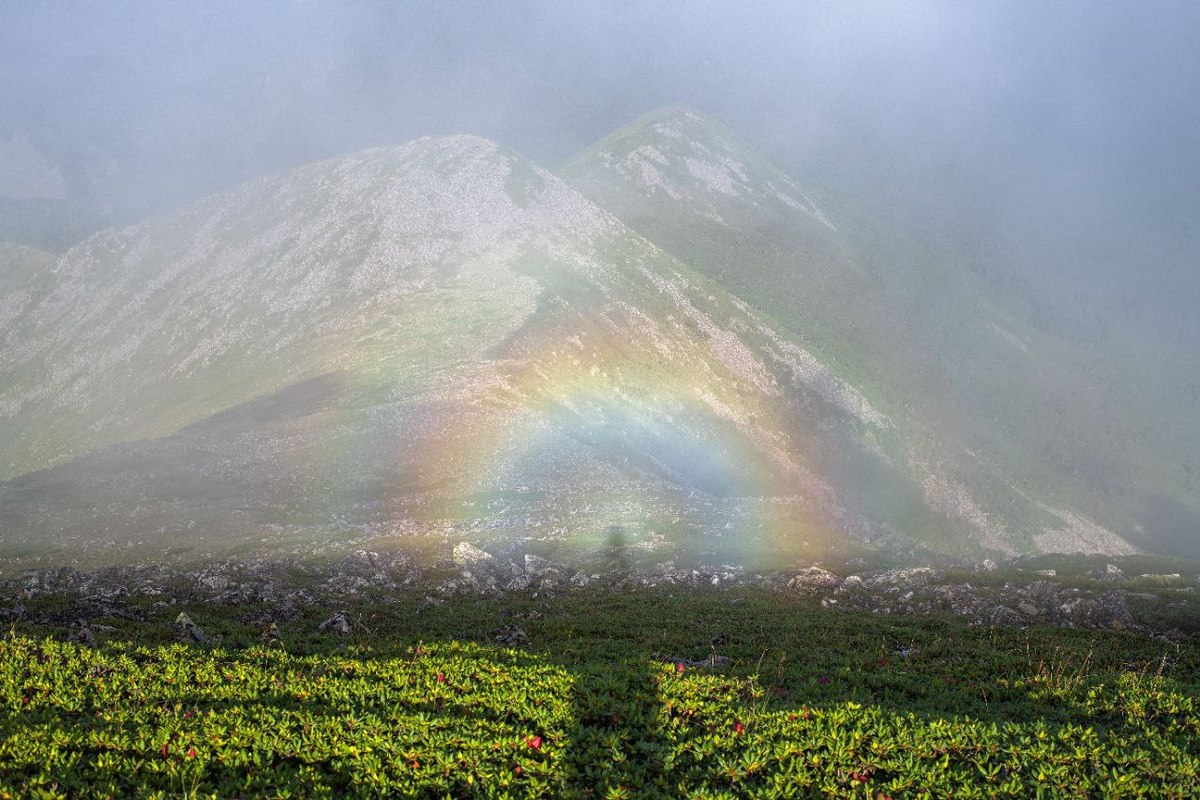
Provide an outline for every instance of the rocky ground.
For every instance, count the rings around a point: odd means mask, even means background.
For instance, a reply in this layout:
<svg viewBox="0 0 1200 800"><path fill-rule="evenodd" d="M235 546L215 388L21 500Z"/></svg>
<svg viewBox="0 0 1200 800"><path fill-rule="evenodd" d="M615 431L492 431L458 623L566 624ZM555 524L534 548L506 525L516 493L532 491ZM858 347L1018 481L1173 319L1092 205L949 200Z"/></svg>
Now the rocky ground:
<svg viewBox="0 0 1200 800"><path fill-rule="evenodd" d="M338 610L344 604L411 603L419 607L480 597L500 598L522 594L549 598L586 587L626 591L670 587L736 592L739 587L752 587L805 598L823 609L890 615L948 614L966 618L971 625L1019 627L1042 626L1129 631L1177 641L1200 637L1200 576L1183 573L1129 575L1114 563L1091 569L1055 570L1017 559L946 567L870 568L862 561L755 574L733 565L681 568L670 562L638 568L598 564L594 570L573 568L534 554L504 560L463 541L443 561L420 567L405 554L359 551L335 563L280 561L223 562L192 570L159 566L128 566L85 572L70 568L31 569L0 582L0 621L26 620L40 625L71 630L84 642L105 617L141 621L171 613L171 606L201 603L247 608L240 621L270 631L271 626L329 612L321 631L350 634L362 624ZM182 640L197 640L204 635L183 615L174 622Z"/></svg>

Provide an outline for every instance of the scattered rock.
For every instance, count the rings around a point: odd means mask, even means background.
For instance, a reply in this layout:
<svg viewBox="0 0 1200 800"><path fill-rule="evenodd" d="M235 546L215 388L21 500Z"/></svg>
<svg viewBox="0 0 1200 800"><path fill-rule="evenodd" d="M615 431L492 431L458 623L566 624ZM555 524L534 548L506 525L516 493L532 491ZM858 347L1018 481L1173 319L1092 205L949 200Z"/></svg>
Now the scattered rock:
<svg viewBox="0 0 1200 800"><path fill-rule="evenodd" d="M1172 628L1158 635L1161 640L1173 643L1180 643L1187 640L1186 634L1178 628Z"/></svg>
<svg viewBox="0 0 1200 800"><path fill-rule="evenodd" d="M1160 584L1167 584L1181 581L1183 576L1179 573L1161 574L1146 573L1138 576L1138 580Z"/></svg>
<svg viewBox="0 0 1200 800"><path fill-rule="evenodd" d="M986 614L978 613L978 617L982 620L986 616L986 622L991 625L1018 627L1025 623L1023 616L1007 606L997 604L991 606L990 610Z"/></svg>
<svg viewBox="0 0 1200 800"><path fill-rule="evenodd" d="M207 573L203 573L197 577L197 585L202 589L214 592L220 592L228 588L230 581L229 575L219 573L215 574Z"/></svg>
<svg viewBox="0 0 1200 800"><path fill-rule="evenodd" d="M70 639L73 643L94 648L97 643L96 636L92 628L86 625L82 625L71 635Z"/></svg>
<svg viewBox="0 0 1200 800"><path fill-rule="evenodd" d="M874 587L881 587L896 586L904 588L916 588L926 586L943 580L943 575L940 571L925 567L912 567L914 568L889 569L871 576L862 583Z"/></svg>
<svg viewBox="0 0 1200 800"><path fill-rule="evenodd" d="M177 617L173 625L177 639L182 642L187 643L207 643L209 640L207 636L190 618L186 613L181 612Z"/></svg>
<svg viewBox="0 0 1200 800"><path fill-rule="evenodd" d="M339 611L321 623L317 629L321 632L332 632L343 636L361 632L367 634L371 633L370 629L358 620L343 611Z"/></svg>
<svg viewBox="0 0 1200 800"><path fill-rule="evenodd" d="M467 542L461 542L453 548L452 556L454 563L469 575L473 570L486 569L493 569L495 565L495 560L493 556L485 551Z"/></svg>
<svg viewBox="0 0 1200 800"><path fill-rule="evenodd" d="M798 572L788 581L787 588L795 590L832 589L838 585L841 579L833 573L818 566L814 565Z"/></svg>
<svg viewBox="0 0 1200 800"><path fill-rule="evenodd" d="M1119 591L1109 591L1096 600L1096 613L1095 624L1117 630L1124 630L1136 627L1136 623L1125 594Z"/></svg>
<svg viewBox="0 0 1200 800"><path fill-rule="evenodd" d="M492 637L494 641L508 647L523 647L531 645L530 639L520 626L513 624L506 624L497 629L492 632Z"/></svg>
<svg viewBox="0 0 1200 800"><path fill-rule="evenodd" d="M550 571L561 573L564 569L557 563L545 558L530 554L525 554L523 559L525 572L532 577L537 578Z"/></svg>
<svg viewBox="0 0 1200 800"><path fill-rule="evenodd" d="M332 588L339 589L342 594L354 594L374 590L389 590L397 588L401 582L407 582L416 571L411 561L401 553L383 554L374 551L358 550L345 558L334 567L333 573L326 581Z"/></svg>
<svg viewBox="0 0 1200 800"><path fill-rule="evenodd" d="M526 573L519 573L510 580L504 587L506 591L522 591L529 588L533 581L532 577Z"/></svg>
<svg viewBox="0 0 1200 800"><path fill-rule="evenodd" d="M442 598L429 595L425 595L417 604L416 610L419 612L441 605L446 601Z"/></svg>
<svg viewBox="0 0 1200 800"><path fill-rule="evenodd" d="M0 610L0 619L7 621L15 621L23 619L28 615L27 609L19 598L14 598L11 608Z"/></svg>
<svg viewBox="0 0 1200 800"><path fill-rule="evenodd" d="M769 590L798 592L831 609L882 614L955 614L976 625L1054 625L1066 627L1142 630L1128 603L1144 600L1148 604L1163 600L1158 594L1139 595L1125 591L1127 576L1111 563L1090 574L1108 583L1074 587L1059 583L1054 569L1038 570L1035 582L1023 586L1017 572L1009 582L985 581L983 587L964 582L946 583L946 572L928 567L870 570L860 561L858 573L844 579L818 565L788 572L750 573L738 565L678 565L669 559L647 566L596 573L569 570L565 565L537 555L503 551L503 560L465 541L453 547L453 565L462 573L428 585L415 610L480 594L501 599L509 592L532 590L551 593L598 583L616 590L664 587L754 586ZM327 566L292 560L211 563L196 573L153 565L117 567L84 573L69 568L27 570L14 578L0 579L0 594L12 598L0 610L0 620L28 619L37 624L62 629L68 637L85 624L96 633L96 622L111 616L136 621L162 613L168 621L177 608L215 602L243 605L241 621L259 631L303 619L308 606L343 607L346 596L370 597L373 592L397 588L419 574L411 560L401 555L358 550ZM1190 575L1183 576L1141 575L1139 581L1175 587L1176 593L1195 592ZM208 642L208 637L183 614L172 623L177 637L184 642ZM335 615L323 623L320 629L345 636L364 629L359 622ZM986 564L955 564L955 570L987 571ZM42 595L59 595L63 602L41 603ZM510 642L522 647L528 640L523 631ZM370 600L400 601L396 594ZM1149 613L1143 624L1154 626L1155 616ZM1019 568L1023 560L1015 559L1004 563Z"/></svg>
<svg viewBox="0 0 1200 800"><path fill-rule="evenodd" d="M839 594L863 589L865 584L862 578L857 575L850 575L842 581L840 586L836 590Z"/></svg>

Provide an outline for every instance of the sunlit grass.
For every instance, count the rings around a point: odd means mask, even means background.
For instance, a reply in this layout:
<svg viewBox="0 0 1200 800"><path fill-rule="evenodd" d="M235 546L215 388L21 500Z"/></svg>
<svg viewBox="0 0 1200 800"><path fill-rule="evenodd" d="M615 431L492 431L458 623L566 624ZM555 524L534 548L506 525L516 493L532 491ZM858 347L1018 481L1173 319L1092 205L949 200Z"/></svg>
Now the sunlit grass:
<svg viewBox="0 0 1200 800"><path fill-rule="evenodd" d="M372 633L345 639L315 633L322 611L279 627L283 642L263 642L259 630L237 622L246 608L198 606L186 610L218 643L206 646L170 643L174 606L142 624L116 620L94 649L66 643L29 626L15 627L0 646L0 796L316 796L377 795L468 796L953 796L1188 796L1200 778L1198 648L1112 633L971 628L949 618L892 619L821 611L801 602L753 592L631 593L582 593L552 600L461 601L418 610L407 600L349 610L369 623ZM501 624L520 624L533 641L524 651L495 645L490 633ZM683 666L715 654L733 659L725 670Z"/></svg>

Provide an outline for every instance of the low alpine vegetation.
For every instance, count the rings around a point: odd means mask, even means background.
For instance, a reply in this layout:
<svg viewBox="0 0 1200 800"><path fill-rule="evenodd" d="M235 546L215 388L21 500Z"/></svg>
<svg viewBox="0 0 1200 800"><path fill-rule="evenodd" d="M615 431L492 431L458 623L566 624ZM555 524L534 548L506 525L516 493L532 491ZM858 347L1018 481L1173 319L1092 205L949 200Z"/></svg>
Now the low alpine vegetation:
<svg viewBox="0 0 1200 800"><path fill-rule="evenodd" d="M405 598L344 610L347 626L319 626L334 610L307 608L301 618L277 622L238 606L159 607L145 623L111 618L98 625L94 640L26 622L15 623L0 645L0 797L126 796L745 797L849 796L862 797L1193 796L1200 777L1200 647L1117 632L971 627L949 617L897 618L823 610L810 603L752 591L659 591L449 602L422 608ZM180 612L203 637L178 642Z"/></svg>

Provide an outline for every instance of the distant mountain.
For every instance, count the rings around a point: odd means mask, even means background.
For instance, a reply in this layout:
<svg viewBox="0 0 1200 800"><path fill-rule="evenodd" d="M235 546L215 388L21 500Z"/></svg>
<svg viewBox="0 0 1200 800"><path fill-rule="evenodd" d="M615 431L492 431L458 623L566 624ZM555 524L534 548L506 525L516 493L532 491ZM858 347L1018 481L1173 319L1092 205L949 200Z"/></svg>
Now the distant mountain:
<svg viewBox="0 0 1200 800"><path fill-rule="evenodd" d="M668 106L632 122L566 162L558 171L567 181L639 232L763 311L896 419L916 450L902 455L918 473L922 463L936 463L979 511L968 516L1008 532L1001 535L1021 550L1046 546L1015 531L1036 529L1046 507L1082 509L1100 525L1153 549L1169 541L1178 554L1200 554L1200 538L1179 533L1188 518L1200 526L1198 486L1181 467L1181 454L1152 431L1147 406L1107 371L1095 369L1094 358L1026 322L1022 308L943 251L934 251L848 206L835 195L798 185L723 125L686 106ZM1165 525L1147 510L1163 503L1174 508L1173 521ZM1173 428L1195 434L1196 422L1182 417Z"/></svg>
<svg viewBox="0 0 1200 800"><path fill-rule="evenodd" d="M1133 549L1122 537L1092 521L1086 493L1041 478L1055 470L1032 462L1023 444L989 439L953 413L974 398L952 394L986 370L999 373L980 393L1057 367L1058 351L954 277L911 258L883 268L881 247L863 248L863 227L756 156L725 130L688 109L672 108L642 120L573 160L559 178L500 145L471 136L430 139L306 166L125 229L104 231L57 258L14 247L0 251L6 290L0 326L0 558L88 563L280 553L320 554L367 544L426 553L467 539L503 556L526 550L567 558L610 557L768 565L876 550L910 556ZM948 338L950 355L913 354L935 334ZM974 358L995 359L960 380L944 378Z"/></svg>

